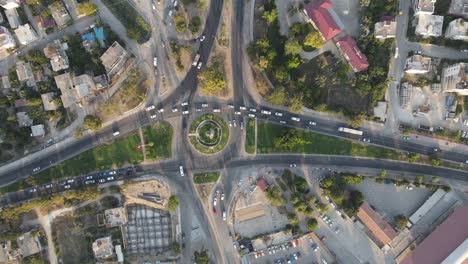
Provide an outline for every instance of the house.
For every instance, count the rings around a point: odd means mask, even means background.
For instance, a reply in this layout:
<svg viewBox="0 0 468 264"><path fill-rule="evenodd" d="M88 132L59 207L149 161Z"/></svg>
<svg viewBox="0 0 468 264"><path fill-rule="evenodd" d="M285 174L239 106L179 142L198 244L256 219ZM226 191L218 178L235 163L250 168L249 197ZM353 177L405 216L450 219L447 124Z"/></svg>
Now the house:
<svg viewBox="0 0 468 264"><path fill-rule="evenodd" d="M18 112L16 113L18 125L20 127L29 127L33 125L33 121L28 115L26 112Z"/></svg>
<svg viewBox="0 0 468 264"><path fill-rule="evenodd" d="M263 191L265 191L266 187L267 189L269 185L268 183L265 179L264 177L260 177L262 178L258 178L256 183L259 188Z"/></svg>
<svg viewBox="0 0 468 264"><path fill-rule="evenodd" d="M468 95L468 77L466 73L466 63L457 63L444 68L442 72L441 82L442 90L447 93L452 93L452 92L456 93L460 95Z"/></svg>
<svg viewBox="0 0 468 264"><path fill-rule="evenodd" d="M347 36L342 37L337 43L342 55L345 57L354 71L355 72L359 72L365 70L369 65L366 56L362 53L361 52L357 46L357 45L353 38L352 39L349 35L345 35Z"/></svg>
<svg viewBox="0 0 468 264"><path fill-rule="evenodd" d="M55 93L53 92L48 92L50 93L41 94L41 98L43 103L44 110L47 111L53 111L57 109L58 107L54 99L55 97Z"/></svg>
<svg viewBox="0 0 468 264"><path fill-rule="evenodd" d="M405 108L409 106L409 102L410 102L413 89L412 85L408 83L401 83L399 91L400 97L400 103L402 108Z"/></svg>
<svg viewBox="0 0 468 264"><path fill-rule="evenodd" d="M43 124L38 124L40 125L36 125L29 127L31 128L31 132L30 136L33 137L43 137L45 134L45 129Z"/></svg>
<svg viewBox="0 0 468 264"><path fill-rule="evenodd" d="M396 23L397 22L388 20L388 21L377 22L375 25L375 29L374 34L375 38L380 39L395 38L396 34Z"/></svg>
<svg viewBox="0 0 468 264"><path fill-rule="evenodd" d="M96 86L96 89L100 90L102 89L106 89L109 85L109 81L108 83L107 76L104 74L100 75L92 78Z"/></svg>
<svg viewBox="0 0 468 264"><path fill-rule="evenodd" d="M31 27L29 24L25 24L21 26L20 26L16 29L14 31L17 37L19 42L23 45L26 45L36 40L37 40L38 37L36 33Z"/></svg>
<svg viewBox="0 0 468 264"><path fill-rule="evenodd" d="M116 75L124 65L129 57L129 55L125 49L117 42L114 42L104 53L100 58L104 67L105 67L107 74L111 79L113 77L112 76Z"/></svg>
<svg viewBox="0 0 468 264"><path fill-rule="evenodd" d="M115 250L117 258L117 263L123 263L124 261L124 256L122 250L122 246L120 245L116 245L115 248Z"/></svg>
<svg viewBox="0 0 468 264"><path fill-rule="evenodd" d="M34 76L30 63L26 63L22 61L18 61L16 67L16 71L18 78L19 81L23 83L24 82L26 83L28 87L31 87L35 85L34 78Z"/></svg>
<svg viewBox="0 0 468 264"><path fill-rule="evenodd" d="M69 72L61 75L55 76L55 81L58 87L61 91L61 97L63 105L66 108L73 106L80 103L85 103L93 97L91 95L97 90L93 80L91 76L85 74L78 76L72 78Z"/></svg>
<svg viewBox="0 0 468 264"><path fill-rule="evenodd" d="M111 236L107 236L109 237L100 238L93 242L92 247L94 254L96 259L104 259L112 256L113 254L113 248Z"/></svg>
<svg viewBox="0 0 468 264"><path fill-rule="evenodd" d="M421 14L417 16L416 17L416 26L415 33L424 37L438 37L442 35L442 30L444 17L442 16L425 14Z"/></svg>
<svg viewBox="0 0 468 264"><path fill-rule="evenodd" d="M58 71L62 70L70 68L69 67L69 62L68 57L66 53L67 48L68 50L68 45L65 43L61 43L60 40L55 40L54 43L51 43L46 46L43 50L44 53L46 57L50 59L51 64L53 71Z"/></svg>
<svg viewBox="0 0 468 264"><path fill-rule="evenodd" d="M317 2L312 1L304 7L304 13L308 16L309 20L320 33L324 41L327 41L331 39L335 36L339 34L344 26L335 12L332 7L332 3L328 0L321 0Z"/></svg>
<svg viewBox="0 0 468 264"><path fill-rule="evenodd" d="M42 249L40 241L38 236L34 236L31 232L27 232L18 237L17 242L19 250L21 253L22 257L27 257L35 254L40 252Z"/></svg>
<svg viewBox="0 0 468 264"><path fill-rule="evenodd" d="M449 23L446 29L445 33L445 37L450 39L467 41L468 39L467 33L468 29L468 22L464 21L461 17Z"/></svg>
<svg viewBox="0 0 468 264"><path fill-rule="evenodd" d="M36 20L37 24L40 29L44 30L55 27L56 26L55 22L53 18L44 18L41 16L37 16L33 18Z"/></svg>
<svg viewBox="0 0 468 264"><path fill-rule="evenodd" d="M366 226L376 241L379 246L383 246L389 244L397 235L393 228L385 221L371 208L367 202L363 202L358 211L357 216L362 223Z"/></svg>
<svg viewBox="0 0 468 264"><path fill-rule="evenodd" d="M9 9L18 8L20 3L20 1L18 0L0 0L0 6L7 10Z"/></svg>
<svg viewBox="0 0 468 264"><path fill-rule="evenodd" d="M456 16L461 16L467 19L468 19L468 0L451 0L450 6L449 7L448 14Z"/></svg>
<svg viewBox="0 0 468 264"><path fill-rule="evenodd" d="M19 27L20 25L19 15L15 7L11 9L7 9L5 10L5 14L7 18L8 22L10 26L10 27L14 29Z"/></svg>
<svg viewBox="0 0 468 264"><path fill-rule="evenodd" d="M50 5L49 4L49 8L51 12L52 16L56 23L58 27L62 28L68 25L68 24L71 20L71 18L66 9L62 3L58 1L57 1Z"/></svg>
<svg viewBox="0 0 468 264"><path fill-rule="evenodd" d="M15 109L16 108L26 107L27 105L27 103L26 99L20 98L22 99L19 99L15 100L14 105L15 105Z"/></svg>
<svg viewBox="0 0 468 264"><path fill-rule="evenodd" d="M430 15L434 13L436 0L413 0L413 5L414 15L426 14Z"/></svg>
<svg viewBox="0 0 468 264"><path fill-rule="evenodd" d="M411 74L424 74L430 71L431 69L431 59L430 57L426 57L419 55L414 55L408 58L407 57L406 63L404 69L405 72Z"/></svg>
<svg viewBox="0 0 468 264"><path fill-rule="evenodd" d="M16 45L15 39L9 31L9 30L2 26L0 26L0 48L3 49L7 49L14 48Z"/></svg>
<svg viewBox="0 0 468 264"><path fill-rule="evenodd" d="M458 208L447 218L439 225L409 254L399 263L404 264L418 264L422 263L427 264L439 264L468 263L468 206L462 206Z"/></svg>
<svg viewBox="0 0 468 264"><path fill-rule="evenodd" d="M12 87L11 84L11 83L8 76L2 76L1 79L1 84L3 89L10 89Z"/></svg>

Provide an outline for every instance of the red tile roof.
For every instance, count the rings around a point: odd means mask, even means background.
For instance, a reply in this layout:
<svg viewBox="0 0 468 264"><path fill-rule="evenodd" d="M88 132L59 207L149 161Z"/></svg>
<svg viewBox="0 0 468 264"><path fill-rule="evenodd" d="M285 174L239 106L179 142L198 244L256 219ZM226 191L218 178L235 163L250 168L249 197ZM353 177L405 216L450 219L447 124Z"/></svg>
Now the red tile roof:
<svg viewBox="0 0 468 264"><path fill-rule="evenodd" d="M385 221L369 206L367 202L364 202L359 209L357 216L361 221L371 232L381 245L385 245L391 242L395 238L397 234L391 226Z"/></svg>
<svg viewBox="0 0 468 264"><path fill-rule="evenodd" d="M308 16L313 22L320 32L325 41L329 40L341 32L341 30L336 22L330 13L329 10L332 4L329 0L322 0L315 3L311 2L304 7L304 9Z"/></svg>
<svg viewBox="0 0 468 264"><path fill-rule="evenodd" d="M403 264L439 264L446 258L461 244L468 238L468 206L464 206L459 208L440 225L400 263ZM468 260L465 259L464 263Z"/></svg>
<svg viewBox="0 0 468 264"><path fill-rule="evenodd" d="M257 186L263 191L267 188L269 184L266 181L263 177L258 179L257 180Z"/></svg>
<svg viewBox="0 0 468 264"><path fill-rule="evenodd" d="M337 42L338 45L344 55L348 61L355 72L357 72L365 70L369 65L366 56L362 53L361 52L357 46L355 40L348 35L346 35Z"/></svg>

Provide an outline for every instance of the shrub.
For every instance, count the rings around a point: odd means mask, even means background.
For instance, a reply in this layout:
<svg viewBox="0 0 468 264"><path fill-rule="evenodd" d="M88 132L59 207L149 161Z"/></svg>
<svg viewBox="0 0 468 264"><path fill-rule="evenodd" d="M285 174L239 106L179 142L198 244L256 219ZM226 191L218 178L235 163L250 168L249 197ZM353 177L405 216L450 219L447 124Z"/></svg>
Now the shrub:
<svg viewBox="0 0 468 264"><path fill-rule="evenodd" d="M177 196L173 195L169 198L168 204L168 208L171 213L174 213L176 210L179 204L179 200Z"/></svg>

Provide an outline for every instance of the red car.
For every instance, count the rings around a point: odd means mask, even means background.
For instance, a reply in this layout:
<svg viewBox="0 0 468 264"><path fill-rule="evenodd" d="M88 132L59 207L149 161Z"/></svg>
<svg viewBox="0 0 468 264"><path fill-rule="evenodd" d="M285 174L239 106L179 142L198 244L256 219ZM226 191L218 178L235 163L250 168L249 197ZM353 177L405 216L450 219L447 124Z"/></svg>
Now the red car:
<svg viewBox="0 0 468 264"><path fill-rule="evenodd" d="M213 213L216 214L216 210L213 206Z"/></svg>

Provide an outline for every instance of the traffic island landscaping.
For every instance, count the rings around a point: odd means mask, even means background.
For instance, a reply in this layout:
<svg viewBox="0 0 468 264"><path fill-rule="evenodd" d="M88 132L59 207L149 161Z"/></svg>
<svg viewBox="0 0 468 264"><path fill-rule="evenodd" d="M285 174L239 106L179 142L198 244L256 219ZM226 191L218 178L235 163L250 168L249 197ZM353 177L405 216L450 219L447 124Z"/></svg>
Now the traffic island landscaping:
<svg viewBox="0 0 468 264"><path fill-rule="evenodd" d="M227 125L224 120L220 117L212 114L204 114L194 120L190 127L189 134L189 139L193 147L200 152L206 154L212 154L216 153L220 151L224 148L228 141L229 137L229 130Z"/></svg>
<svg viewBox="0 0 468 264"><path fill-rule="evenodd" d="M249 118L247 121L246 130L246 136L245 147L245 151L250 154L254 154L255 152L256 129L255 125L256 121L257 120Z"/></svg>

